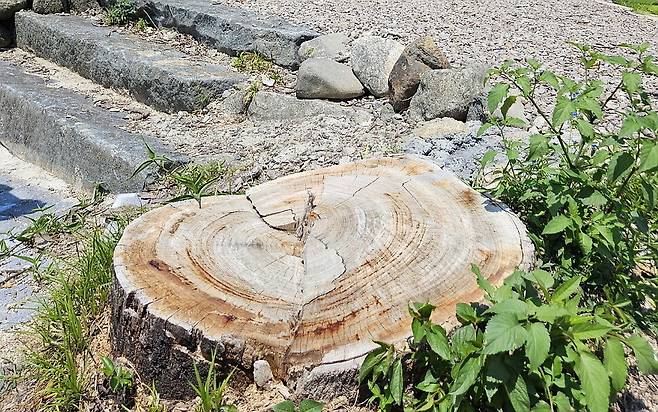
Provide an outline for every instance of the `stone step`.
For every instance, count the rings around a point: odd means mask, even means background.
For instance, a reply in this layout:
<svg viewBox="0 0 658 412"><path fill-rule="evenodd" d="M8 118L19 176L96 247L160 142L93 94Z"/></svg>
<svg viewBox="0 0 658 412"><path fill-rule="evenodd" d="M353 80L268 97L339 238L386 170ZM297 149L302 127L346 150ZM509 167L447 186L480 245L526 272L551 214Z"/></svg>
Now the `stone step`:
<svg viewBox="0 0 658 412"><path fill-rule="evenodd" d="M118 34L109 27L96 26L88 19L70 15L42 15L31 12L18 12L16 16L16 33L18 46L72 70L106 87L128 91L137 100L165 112L192 111L203 108L213 99L235 84L247 80L245 76L226 66L195 62L186 55L166 46L148 43L134 35Z"/></svg>
<svg viewBox="0 0 658 412"><path fill-rule="evenodd" d="M14 65L0 60L0 143L16 156L39 166L75 186L90 189L97 183L114 192L140 191L150 176L146 170L131 179L132 172L146 159L145 143L157 153L162 153L175 160L185 160L168 149L160 142L146 136L130 133L120 128L126 124L121 114L108 111L95 106L90 100L67 89L50 87L43 79L26 73Z"/></svg>
<svg viewBox="0 0 658 412"><path fill-rule="evenodd" d="M251 11L223 4L214 4L207 0L139 0L140 10L149 16L158 26L175 28L181 32L189 34L198 40L225 53L233 55L248 51L257 52L281 66L295 69L299 64L297 53L300 44L320 35L306 26L292 24L276 16L261 16Z"/></svg>

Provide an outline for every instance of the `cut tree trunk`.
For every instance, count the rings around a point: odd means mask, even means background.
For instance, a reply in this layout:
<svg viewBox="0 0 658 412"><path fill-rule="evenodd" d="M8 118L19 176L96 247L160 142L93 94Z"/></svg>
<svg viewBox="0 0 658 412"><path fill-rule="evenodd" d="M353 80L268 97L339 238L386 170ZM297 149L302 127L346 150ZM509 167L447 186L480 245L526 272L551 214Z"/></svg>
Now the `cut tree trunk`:
<svg viewBox="0 0 658 412"><path fill-rule="evenodd" d="M148 212L129 225L117 247L114 258L116 276L113 291L113 340L116 351L133 362L143 379L153 380L165 396L188 396L191 362L207 359L216 347L219 364L228 368L236 366L247 373L256 359L268 360L277 378L283 379L298 394L323 399L355 390L355 370L365 354L376 346L373 341L402 342L410 333L409 301L430 302L437 306L432 319L447 326L453 325L455 304L483 299L470 268L473 263L496 285L517 268L530 266L533 249L522 224L505 206L471 189L452 174L420 158L407 156L363 161L292 175L251 188L244 196L204 197L201 209L194 200L175 203Z"/></svg>

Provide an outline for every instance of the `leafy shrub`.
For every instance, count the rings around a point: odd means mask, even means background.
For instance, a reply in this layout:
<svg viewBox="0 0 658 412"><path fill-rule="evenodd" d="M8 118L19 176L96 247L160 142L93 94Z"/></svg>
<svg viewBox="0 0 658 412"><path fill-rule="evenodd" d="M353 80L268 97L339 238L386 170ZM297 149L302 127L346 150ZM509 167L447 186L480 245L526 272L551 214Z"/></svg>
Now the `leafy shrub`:
<svg viewBox="0 0 658 412"><path fill-rule="evenodd" d="M555 265L558 275L567 277L582 274L591 300L607 303L608 310L624 322L639 322L644 329L655 329L655 313L646 307L655 308L658 292L655 270L658 254L658 115L653 108L650 96L643 88L643 76L657 76L658 68L654 56L647 55L648 43L639 46L625 45L621 48L628 56L603 54L587 46L578 45L584 73L582 82L545 70L537 61L529 60L523 66L508 62L491 71L491 76L501 80L488 96L488 108L492 113L498 107L503 118L492 118L483 128L522 125L524 121L508 116L509 107L521 96L531 104L547 125L545 130L531 136L528 142L504 140L505 148L503 169L492 178L491 193L510 205L523 219L543 261ZM595 71L601 65L610 67L618 73L614 89L607 90ZM554 104L546 108L536 97L540 95L554 96ZM483 159L484 167L496 157L496 153L488 153Z"/></svg>
<svg viewBox="0 0 658 412"><path fill-rule="evenodd" d="M649 344L639 335L628 336L623 329L614 326L609 318L594 310L580 307L583 292L578 285L582 277L576 276L558 285L548 272L539 269L528 273L518 271L508 278L500 288L495 288L474 269L489 305L457 305L457 318L463 324L448 337L444 328L429 321L434 307L429 304L411 304L409 310L412 317L412 335L407 350L400 351L385 342L366 356L359 375L360 382L366 382L372 395L370 399L382 411L398 410L413 411L482 411L497 410L532 411L557 411L588 410L594 412L607 411L610 397L625 386L628 370L623 346L632 350L642 371L652 373L658 370L658 363Z"/></svg>
<svg viewBox="0 0 658 412"><path fill-rule="evenodd" d="M136 19L137 17L137 8L133 0L116 0L105 12L103 20L104 20L105 24L112 25L124 25Z"/></svg>

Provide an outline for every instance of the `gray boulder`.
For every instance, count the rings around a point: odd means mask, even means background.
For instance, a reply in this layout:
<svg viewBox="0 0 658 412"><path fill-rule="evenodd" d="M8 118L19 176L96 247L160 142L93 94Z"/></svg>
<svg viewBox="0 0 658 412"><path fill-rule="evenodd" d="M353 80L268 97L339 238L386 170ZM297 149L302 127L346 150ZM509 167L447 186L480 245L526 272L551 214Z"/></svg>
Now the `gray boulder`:
<svg viewBox="0 0 658 412"><path fill-rule="evenodd" d="M2 48L9 47L12 43L13 41L12 34L9 28L1 22L0 23L0 48Z"/></svg>
<svg viewBox="0 0 658 412"><path fill-rule="evenodd" d="M300 66L297 76L296 94L298 98L313 99L325 99L346 100L361 96L366 93L362 85L348 66L342 64L329 59L322 59L312 58L304 61Z"/></svg>
<svg viewBox="0 0 658 412"><path fill-rule="evenodd" d="M346 35L339 33L335 33L331 34L323 35L305 42L301 44L298 53L300 62L310 58L325 58L341 62L346 61L349 57L349 49L348 47L349 39Z"/></svg>
<svg viewBox="0 0 658 412"><path fill-rule="evenodd" d="M32 5L33 11L39 14L51 14L64 12L66 8L65 0L34 0Z"/></svg>
<svg viewBox="0 0 658 412"><path fill-rule="evenodd" d="M298 99L293 96L277 93L260 91L255 94L247 110L248 117L253 120L262 121L282 121L320 116L326 116L338 118L350 118L355 117L363 111L348 107L343 107L336 103L320 100Z"/></svg>
<svg viewBox="0 0 658 412"><path fill-rule="evenodd" d="M96 0L68 0L70 9L74 11L81 12L92 10L101 10L100 3Z"/></svg>
<svg viewBox="0 0 658 412"><path fill-rule="evenodd" d="M449 61L431 37L422 37L406 47L402 54L394 66L389 77L389 85L391 93L390 97L390 101L395 111L398 112L408 109L412 96L416 93L421 78L424 73L433 69L446 69L450 67Z"/></svg>
<svg viewBox="0 0 658 412"><path fill-rule="evenodd" d="M28 2L27 0L0 0L0 20L7 20L11 19L16 12L22 9L27 8Z"/></svg>
<svg viewBox="0 0 658 412"><path fill-rule="evenodd" d="M421 78L418 90L410 102L410 117L415 120L429 120L441 117L451 117L458 120L465 120L471 105L483 91L486 68L482 66L457 69L450 69L432 70L424 74Z"/></svg>
<svg viewBox="0 0 658 412"><path fill-rule="evenodd" d="M389 77L395 64L404 50L404 46L397 41L374 36L364 36L354 41L352 46L351 59L352 68L356 76L373 95L379 97L385 96L389 91Z"/></svg>

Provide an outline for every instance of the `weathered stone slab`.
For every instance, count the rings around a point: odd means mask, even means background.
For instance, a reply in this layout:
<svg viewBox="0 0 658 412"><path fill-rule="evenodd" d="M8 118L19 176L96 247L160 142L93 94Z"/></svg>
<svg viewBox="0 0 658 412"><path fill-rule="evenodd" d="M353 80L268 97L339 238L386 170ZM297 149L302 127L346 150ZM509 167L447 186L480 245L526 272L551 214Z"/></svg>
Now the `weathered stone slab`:
<svg viewBox="0 0 658 412"><path fill-rule="evenodd" d="M0 142L16 156L39 166L78 187L92 188L96 183L102 183L104 187L112 191L121 192L137 191L142 189L148 174L144 172L130 180L133 172L146 157L145 142L157 153L167 154L169 158L180 159L161 143L146 136L129 133L119 128L125 124L121 113L113 113L94 106L90 100L69 90L49 87L43 79L25 73L10 63L0 61L0 72L2 76L0 83Z"/></svg>
<svg viewBox="0 0 658 412"><path fill-rule="evenodd" d="M246 80L245 76L225 66L190 61L186 55L166 46L147 43L135 36L118 34L108 27L100 27L81 17L57 15L40 15L29 12L16 13L16 25L17 45L53 62L69 68L106 87L127 90L135 99L160 110L171 112L182 110L192 111L202 108L236 83Z"/></svg>
<svg viewBox="0 0 658 412"><path fill-rule="evenodd" d="M284 67L296 68L299 64L297 52L302 43L318 36L317 32L305 26L295 25L275 16L265 17L244 9L202 0L142 0L138 2L140 10L146 13L159 26L176 28L181 32L189 34L212 47L229 54L233 55L248 51L255 51Z"/></svg>

